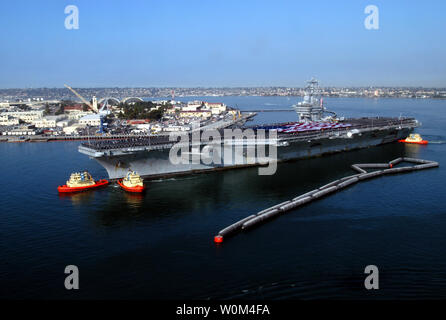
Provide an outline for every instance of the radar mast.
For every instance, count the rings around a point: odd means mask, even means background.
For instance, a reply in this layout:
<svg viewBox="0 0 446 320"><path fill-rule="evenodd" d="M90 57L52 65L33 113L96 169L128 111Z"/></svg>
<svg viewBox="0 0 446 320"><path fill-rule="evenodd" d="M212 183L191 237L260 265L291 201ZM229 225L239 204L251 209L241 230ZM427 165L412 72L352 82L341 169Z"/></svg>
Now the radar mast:
<svg viewBox="0 0 446 320"><path fill-rule="evenodd" d="M333 113L333 112L326 110L323 104L323 100L321 96L322 91L319 86L319 82L314 78L310 79L312 80L307 81L307 85L304 90L304 96L303 101L299 102L293 106L299 117L299 122L306 122L321 121L323 116L324 112Z"/></svg>

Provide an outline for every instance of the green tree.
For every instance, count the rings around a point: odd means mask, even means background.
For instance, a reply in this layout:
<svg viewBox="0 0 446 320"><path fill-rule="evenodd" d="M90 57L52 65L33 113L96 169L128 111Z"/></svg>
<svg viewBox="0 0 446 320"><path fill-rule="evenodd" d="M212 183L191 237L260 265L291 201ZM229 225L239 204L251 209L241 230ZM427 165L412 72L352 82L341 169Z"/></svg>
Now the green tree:
<svg viewBox="0 0 446 320"><path fill-rule="evenodd" d="M45 104L45 109L43 113L45 115L49 115L50 113L50 108L48 103Z"/></svg>
<svg viewBox="0 0 446 320"><path fill-rule="evenodd" d="M59 108L55 113L55 115L59 115L64 113L64 106L61 104Z"/></svg>
<svg viewBox="0 0 446 320"><path fill-rule="evenodd" d="M144 101L142 102L137 102L133 104L120 104L119 106L123 113L118 116L122 119L147 119L158 120L162 118L167 107L166 106L160 107L156 110L157 105L150 101Z"/></svg>

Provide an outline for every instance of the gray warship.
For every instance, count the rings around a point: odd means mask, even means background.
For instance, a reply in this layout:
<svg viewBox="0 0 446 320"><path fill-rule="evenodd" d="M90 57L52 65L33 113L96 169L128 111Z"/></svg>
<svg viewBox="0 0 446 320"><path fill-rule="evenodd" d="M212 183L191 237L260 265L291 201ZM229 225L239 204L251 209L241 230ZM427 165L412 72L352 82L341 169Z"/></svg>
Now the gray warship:
<svg viewBox="0 0 446 320"><path fill-rule="evenodd" d="M183 158L204 154L203 149L219 147L219 153L206 150L206 154L221 161L187 161L175 164L170 157L172 148L178 145L178 140L174 140L168 135L150 135L118 140L98 140L81 143L78 151L94 159L107 170L110 180L123 178L129 171L137 171L144 179L150 179L252 166L263 166L269 161L279 162L288 160L308 158L328 154L376 146L397 141L406 137L420 124L415 118L400 117L396 118L382 117L340 118L333 112L326 109L317 80L312 79L307 84L303 100L293 106L298 118L296 122L292 122L252 126L247 126L246 122L253 114L246 114L236 119L218 121L211 126L198 128L195 132L183 133L183 138L215 129L222 134L226 129L237 129L251 132L246 136L233 136L230 140L226 139L217 140L212 142L188 139L182 144ZM254 157L247 151L252 141L262 141L262 144L276 147L275 159L267 156ZM230 158L223 156L227 150L231 154ZM264 133L269 133L267 138Z"/></svg>

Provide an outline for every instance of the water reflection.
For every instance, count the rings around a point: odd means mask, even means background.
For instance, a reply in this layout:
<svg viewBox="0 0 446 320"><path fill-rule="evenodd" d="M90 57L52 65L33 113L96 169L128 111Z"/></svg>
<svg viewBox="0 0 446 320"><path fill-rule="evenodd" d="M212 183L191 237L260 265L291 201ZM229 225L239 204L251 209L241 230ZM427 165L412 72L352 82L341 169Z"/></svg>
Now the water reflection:
<svg viewBox="0 0 446 320"><path fill-rule="evenodd" d="M78 193L59 193L59 198L62 199L66 199L71 200L72 204L76 206L80 206L84 205L91 204L94 198L94 190L89 190L91 191L87 191Z"/></svg>
<svg viewBox="0 0 446 320"><path fill-rule="evenodd" d="M143 194L132 194L112 185L103 191L108 194L98 198L97 206L90 206L92 213L92 219L99 225L120 225L133 221L145 221L150 224L156 221L179 221L185 217L189 217L195 212L200 212L201 217L214 217L216 212L230 212L234 210L241 215L249 215L268 206L281 202L318 187L333 180L354 173L350 167L352 163L386 162L405 155L405 146L401 144L389 144L379 147L335 154L328 157L322 157L288 162L279 164L276 174L271 176L259 176L257 168L248 168L194 175L182 178L168 179L157 182L151 182L148 191Z"/></svg>
<svg viewBox="0 0 446 320"><path fill-rule="evenodd" d="M123 192L127 203L132 207L135 208L140 208L142 205L144 200L145 194L143 193L135 193Z"/></svg>
<svg viewBox="0 0 446 320"><path fill-rule="evenodd" d="M426 149L427 145L411 144L406 143L404 144L405 152L408 154L412 157L418 157L418 156L422 150Z"/></svg>

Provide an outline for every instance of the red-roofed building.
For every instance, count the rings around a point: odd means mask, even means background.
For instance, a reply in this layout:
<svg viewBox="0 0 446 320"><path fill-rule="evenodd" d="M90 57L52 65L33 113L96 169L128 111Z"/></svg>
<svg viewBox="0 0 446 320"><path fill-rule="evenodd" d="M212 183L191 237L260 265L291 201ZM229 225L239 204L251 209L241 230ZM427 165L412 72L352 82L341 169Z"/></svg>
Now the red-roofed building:
<svg viewBox="0 0 446 320"><path fill-rule="evenodd" d="M126 120L126 124L129 125L134 125L145 124L150 123L150 119L136 119L132 120Z"/></svg>
<svg viewBox="0 0 446 320"><path fill-rule="evenodd" d="M64 107L64 111L66 112L83 111L83 105L81 104L74 104L76 105L72 105L66 106Z"/></svg>

